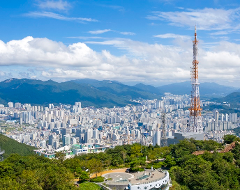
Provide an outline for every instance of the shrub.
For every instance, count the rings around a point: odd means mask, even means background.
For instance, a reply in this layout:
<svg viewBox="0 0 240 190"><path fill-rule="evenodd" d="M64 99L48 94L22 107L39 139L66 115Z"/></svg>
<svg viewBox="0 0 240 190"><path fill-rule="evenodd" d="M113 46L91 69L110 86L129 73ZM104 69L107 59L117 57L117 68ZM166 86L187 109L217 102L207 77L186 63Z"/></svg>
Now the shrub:
<svg viewBox="0 0 240 190"><path fill-rule="evenodd" d="M92 179L91 177L90 182L104 182L104 180L105 178L101 176L93 178Z"/></svg>

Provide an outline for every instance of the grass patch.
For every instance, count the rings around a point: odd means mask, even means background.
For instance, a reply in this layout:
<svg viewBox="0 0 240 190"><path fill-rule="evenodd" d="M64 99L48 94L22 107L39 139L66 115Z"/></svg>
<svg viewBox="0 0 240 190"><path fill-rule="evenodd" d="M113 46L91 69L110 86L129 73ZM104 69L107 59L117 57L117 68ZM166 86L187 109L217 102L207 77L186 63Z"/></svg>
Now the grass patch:
<svg viewBox="0 0 240 190"><path fill-rule="evenodd" d="M102 190L102 188L96 184L94 183L88 182L84 182L79 184L79 189L84 190Z"/></svg>
<svg viewBox="0 0 240 190"><path fill-rule="evenodd" d="M104 177L100 176L98 177L97 177L90 179L90 182L104 182Z"/></svg>

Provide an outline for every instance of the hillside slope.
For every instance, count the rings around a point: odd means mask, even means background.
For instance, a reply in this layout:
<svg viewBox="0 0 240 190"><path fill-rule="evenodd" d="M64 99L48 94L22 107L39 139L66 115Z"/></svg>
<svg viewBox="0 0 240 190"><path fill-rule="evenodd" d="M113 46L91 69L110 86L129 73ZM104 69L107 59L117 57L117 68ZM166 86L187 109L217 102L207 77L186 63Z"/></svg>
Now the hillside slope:
<svg viewBox="0 0 240 190"><path fill-rule="evenodd" d="M226 102L230 103L231 107L235 106L239 106L240 102L240 92L234 92L222 98L216 100L219 102Z"/></svg>
<svg viewBox="0 0 240 190"><path fill-rule="evenodd" d="M16 141L1 134L0 135L0 146L2 150L5 150L4 158L6 158L10 156L10 154L16 153L22 156L32 155L34 154L34 150L37 148L21 143L20 143Z"/></svg>
<svg viewBox="0 0 240 190"><path fill-rule="evenodd" d="M73 104L80 101L83 106L108 107L119 106L124 106L131 103L131 99L141 98L148 99L159 98L159 97L148 92L124 85L120 83L103 83L104 85L95 86L87 84L71 81L59 83L50 80L46 81L26 79L11 79L0 82L0 103L5 104L10 101L15 102L35 104L42 105L47 105L50 103L54 103Z"/></svg>
<svg viewBox="0 0 240 190"><path fill-rule="evenodd" d="M190 94L191 90L190 82L177 83L156 87L149 85L141 84L141 83L134 86L129 86L116 81L105 80L101 81L90 79L82 79L69 81L60 83L50 80L46 81L27 79L10 79L0 82L0 103L5 105L9 102L29 103L33 105L48 105L49 103L60 104L58 103L67 104L73 104L76 102L82 102L83 107L88 106L103 107L124 106L131 103L131 100L140 98L147 99L158 99L162 97L165 92L169 92L173 94ZM202 83L200 86L200 94L202 99L203 96L210 97L222 97L227 94L236 90L231 87L222 86L215 83Z"/></svg>

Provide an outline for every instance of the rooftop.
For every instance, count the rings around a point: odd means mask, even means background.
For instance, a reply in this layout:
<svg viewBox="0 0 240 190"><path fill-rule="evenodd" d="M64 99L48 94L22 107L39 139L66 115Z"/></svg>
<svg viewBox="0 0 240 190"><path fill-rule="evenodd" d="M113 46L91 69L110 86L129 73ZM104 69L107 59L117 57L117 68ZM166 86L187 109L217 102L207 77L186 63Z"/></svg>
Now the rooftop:
<svg viewBox="0 0 240 190"><path fill-rule="evenodd" d="M164 171L156 170L151 171L150 169L148 170L143 171L145 172L131 173L111 173L105 174L102 176L110 180L106 182L107 184L112 185L127 185L130 183L133 185L149 183L157 181L165 177L166 173Z"/></svg>

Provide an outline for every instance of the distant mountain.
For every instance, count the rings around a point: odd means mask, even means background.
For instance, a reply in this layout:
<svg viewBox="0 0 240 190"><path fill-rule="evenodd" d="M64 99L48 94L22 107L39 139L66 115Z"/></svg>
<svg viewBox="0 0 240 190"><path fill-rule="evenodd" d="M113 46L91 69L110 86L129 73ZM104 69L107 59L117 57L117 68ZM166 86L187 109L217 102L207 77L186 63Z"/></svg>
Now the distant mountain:
<svg viewBox="0 0 240 190"><path fill-rule="evenodd" d="M216 109L221 110L221 113L238 113L239 116L240 110L239 110L235 108L239 108L240 104L240 92L233 92L226 96L221 98L215 98L210 101L212 101L216 102L221 103L221 105L211 104L207 106L204 107L205 111L207 109L212 110ZM227 105L230 104L230 107Z"/></svg>
<svg viewBox="0 0 240 190"><path fill-rule="evenodd" d="M222 98L217 99L215 100L219 102L223 103L221 102L226 102L230 103L231 107L239 107L240 103L240 89L238 89L233 92Z"/></svg>
<svg viewBox="0 0 240 190"><path fill-rule="evenodd" d="M234 92L222 98L217 99L217 101L222 103L223 102L227 102L231 104L231 106L236 106L238 105L239 107L240 103L240 92Z"/></svg>
<svg viewBox="0 0 240 190"><path fill-rule="evenodd" d="M92 86L101 91L116 95L119 97L125 97L129 99L144 98L144 99L149 98L153 99L154 98L160 98L157 95L144 89L140 89L135 87L136 86L129 86L116 81L105 80L101 81L90 79L80 79L76 80L69 81L78 84L83 84L87 85Z"/></svg>
<svg viewBox="0 0 240 190"><path fill-rule="evenodd" d="M116 81L105 80L101 81L90 79L86 79L74 80L60 83L50 80L46 81L27 79L8 79L0 83L0 103L6 105L9 101L15 102L28 103L32 104L45 105L52 103L74 104L74 102L81 101L83 106L107 107L120 106L124 106L131 103L131 99L136 99L140 98L147 99L153 99L160 98L165 92L169 92L173 94L190 94L191 90L191 86L190 82L178 83L156 87L150 85L140 84L133 86L129 86ZM234 88L224 86L213 83L202 83L200 86L200 96L207 95L214 96L212 95L222 96L234 91Z"/></svg>
<svg viewBox="0 0 240 190"><path fill-rule="evenodd" d="M218 83L212 83L204 82L206 83L201 83L199 87L200 89L200 96L213 95L224 96L235 91L236 89L232 87L229 87L217 84ZM191 90L191 85L190 81L186 81L186 82L177 83L156 87L162 92L169 92L173 94L190 94Z"/></svg>
<svg viewBox="0 0 240 190"><path fill-rule="evenodd" d="M151 93L161 95L165 94L163 93L165 92L160 89L156 87L150 85L146 85L141 83L137 84L133 87L135 87L139 89L144 90Z"/></svg>
<svg viewBox="0 0 240 190"><path fill-rule="evenodd" d="M141 83L135 85L134 87L138 88L145 91L159 95L163 95L165 92L169 92L169 93L182 95L185 94L190 94L191 92L191 85L190 81L185 81L187 82L175 83L172 84L156 87L149 85L145 85ZM209 83L205 82L200 84L200 96L218 97L222 97L226 95L235 91L236 89L232 87L229 87L217 84L218 83Z"/></svg>
<svg viewBox="0 0 240 190"><path fill-rule="evenodd" d="M28 103L32 104L45 105L52 103L74 104L74 102L81 101L84 106L108 107L119 106L124 106L130 103L130 99L141 98L150 99L154 98L158 98L158 96L145 91L116 82L106 81L98 81L90 80L83 82L75 81L71 81L59 83L51 80L47 81L36 80L26 79L8 79L0 83L0 103L5 104L10 101L15 102Z"/></svg>

